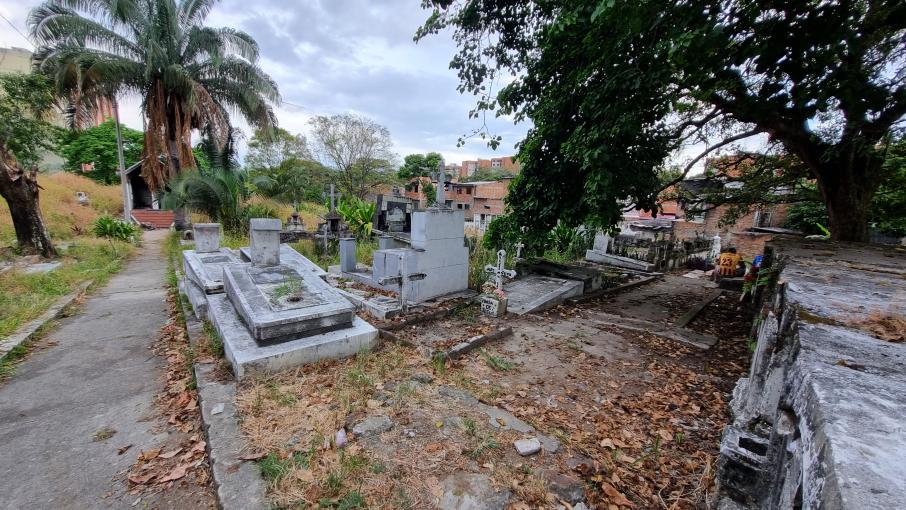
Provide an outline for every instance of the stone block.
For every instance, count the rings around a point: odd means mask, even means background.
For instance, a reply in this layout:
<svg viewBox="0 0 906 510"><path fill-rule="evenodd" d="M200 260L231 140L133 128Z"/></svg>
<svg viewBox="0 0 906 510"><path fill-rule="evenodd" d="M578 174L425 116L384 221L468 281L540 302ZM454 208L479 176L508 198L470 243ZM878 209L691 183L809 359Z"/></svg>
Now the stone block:
<svg viewBox="0 0 906 510"><path fill-rule="evenodd" d="M310 273L300 273L293 268L286 266L257 267L244 264L227 265L224 270L224 288L226 293L254 338L261 343L275 343L349 327L354 317L354 307L323 280L319 277Z"/></svg>
<svg viewBox="0 0 906 510"><path fill-rule="evenodd" d="M413 248L423 248L426 241L457 238L464 239L464 212L457 210L442 210L430 209L423 211L417 211L412 214L412 221L411 242Z"/></svg>
<svg viewBox="0 0 906 510"><path fill-rule="evenodd" d="M586 260L593 262L605 264L613 266L649 272L655 270L654 264L644 261L605 253L594 250L586 250Z"/></svg>
<svg viewBox="0 0 906 510"><path fill-rule="evenodd" d="M183 250L183 268L187 278L193 282L206 294L223 292L223 268L228 265L240 263L240 259L228 248L222 248L217 251L200 253L195 250Z"/></svg>
<svg viewBox="0 0 906 510"><path fill-rule="evenodd" d="M208 253L217 252L220 248L221 232L219 223L197 223L193 225L193 236L195 243L195 251L199 253Z"/></svg>
<svg viewBox="0 0 906 510"><path fill-rule="evenodd" d="M356 268L356 238L343 238L339 240L340 264L342 272L354 272Z"/></svg>
<svg viewBox="0 0 906 510"><path fill-rule="evenodd" d="M279 237L281 229L281 223L279 219L265 218L255 218L250 220L250 260L253 265L262 267L267 266L274 266L280 264L280 241Z"/></svg>
<svg viewBox="0 0 906 510"><path fill-rule="evenodd" d="M310 273L318 276L324 280L327 275L327 271L311 261L286 244L280 244L280 264L291 267L300 273ZM241 247L239 250L239 256L242 261L247 262L251 262L251 252L250 247Z"/></svg>
<svg viewBox="0 0 906 510"><path fill-rule="evenodd" d="M239 380L254 374L265 374L313 363L325 359L335 359L354 355L361 351L374 349L378 344L378 330L360 318L355 317L350 327L321 334L269 345L261 345L253 338L226 295L218 294L209 297L209 317L224 342L225 355L232 365L235 376Z"/></svg>
<svg viewBox="0 0 906 510"><path fill-rule="evenodd" d="M581 295L583 291L583 283L579 281L562 279L536 275L531 275L505 284L503 289L508 299L507 312L519 315L544 310L556 306L569 298Z"/></svg>

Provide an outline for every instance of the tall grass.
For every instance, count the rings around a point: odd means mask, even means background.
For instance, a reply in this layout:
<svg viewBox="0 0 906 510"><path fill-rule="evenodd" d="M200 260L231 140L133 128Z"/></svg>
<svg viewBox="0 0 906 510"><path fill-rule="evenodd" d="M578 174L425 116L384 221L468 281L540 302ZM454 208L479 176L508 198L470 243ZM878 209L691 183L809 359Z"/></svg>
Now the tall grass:
<svg viewBox="0 0 906 510"><path fill-rule="evenodd" d="M119 185L102 185L86 177L66 172L61 172L50 175L39 174L38 182L42 189L39 196L40 206L50 234L54 241L71 239L83 232L87 232L94 221L100 216L106 213L113 215L122 214L122 191ZM15 245L15 233L7 204L4 200L0 200L0 245ZM77 191L87 192L91 203L87 206L80 205L75 195Z"/></svg>
<svg viewBox="0 0 906 510"><path fill-rule="evenodd" d="M60 297L72 291L81 283L88 280L93 280L95 286L103 285L110 277L121 269L127 259L136 250L133 245L121 241L107 240L84 237L78 239L66 250L61 258L63 266L51 272L42 274L26 274L18 270L10 270L0 275L0 338L12 333L25 323L36 318L47 309Z"/></svg>

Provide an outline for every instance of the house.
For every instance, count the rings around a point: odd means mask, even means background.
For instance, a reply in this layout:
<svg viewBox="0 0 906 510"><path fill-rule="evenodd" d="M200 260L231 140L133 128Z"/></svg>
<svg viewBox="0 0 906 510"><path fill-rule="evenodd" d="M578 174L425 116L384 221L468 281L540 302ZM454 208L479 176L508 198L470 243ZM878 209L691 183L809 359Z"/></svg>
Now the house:
<svg viewBox="0 0 906 510"><path fill-rule="evenodd" d="M141 174L141 162L137 162L126 169L129 197L132 210L132 219L142 225L157 228L168 228L173 224L174 218L173 212L168 210L161 210L158 194L152 191Z"/></svg>

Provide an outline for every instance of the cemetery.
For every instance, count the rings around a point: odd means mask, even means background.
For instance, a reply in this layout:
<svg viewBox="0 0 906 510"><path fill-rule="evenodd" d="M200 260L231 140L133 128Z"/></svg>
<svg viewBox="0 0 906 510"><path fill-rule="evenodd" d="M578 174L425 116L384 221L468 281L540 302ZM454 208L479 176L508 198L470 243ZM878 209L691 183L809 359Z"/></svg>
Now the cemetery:
<svg viewBox="0 0 906 510"><path fill-rule="evenodd" d="M897 2L722 2L717 9L681 2L362 2L237 3L189 0L94 2L28 0L0 8L0 375L0 507L11 508L506 510L849 510L902 508L906 499L906 230L906 21Z"/></svg>

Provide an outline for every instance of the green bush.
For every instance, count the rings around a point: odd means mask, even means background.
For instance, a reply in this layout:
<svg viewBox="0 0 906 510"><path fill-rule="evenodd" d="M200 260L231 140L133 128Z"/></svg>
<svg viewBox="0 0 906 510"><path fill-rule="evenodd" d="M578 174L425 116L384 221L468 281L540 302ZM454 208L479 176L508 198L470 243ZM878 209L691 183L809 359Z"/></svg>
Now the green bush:
<svg viewBox="0 0 906 510"><path fill-rule="evenodd" d="M103 238L132 242L133 244L138 238L141 231L138 226L120 219L112 217L107 214L96 219L92 228L92 230L95 236Z"/></svg>
<svg viewBox="0 0 906 510"><path fill-rule="evenodd" d="M373 220L376 209L376 204L372 202L366 202L355 197L352 197L343 201L337 206L337 210L357 238L361 239L370 238L373 227Z"/></svg>

